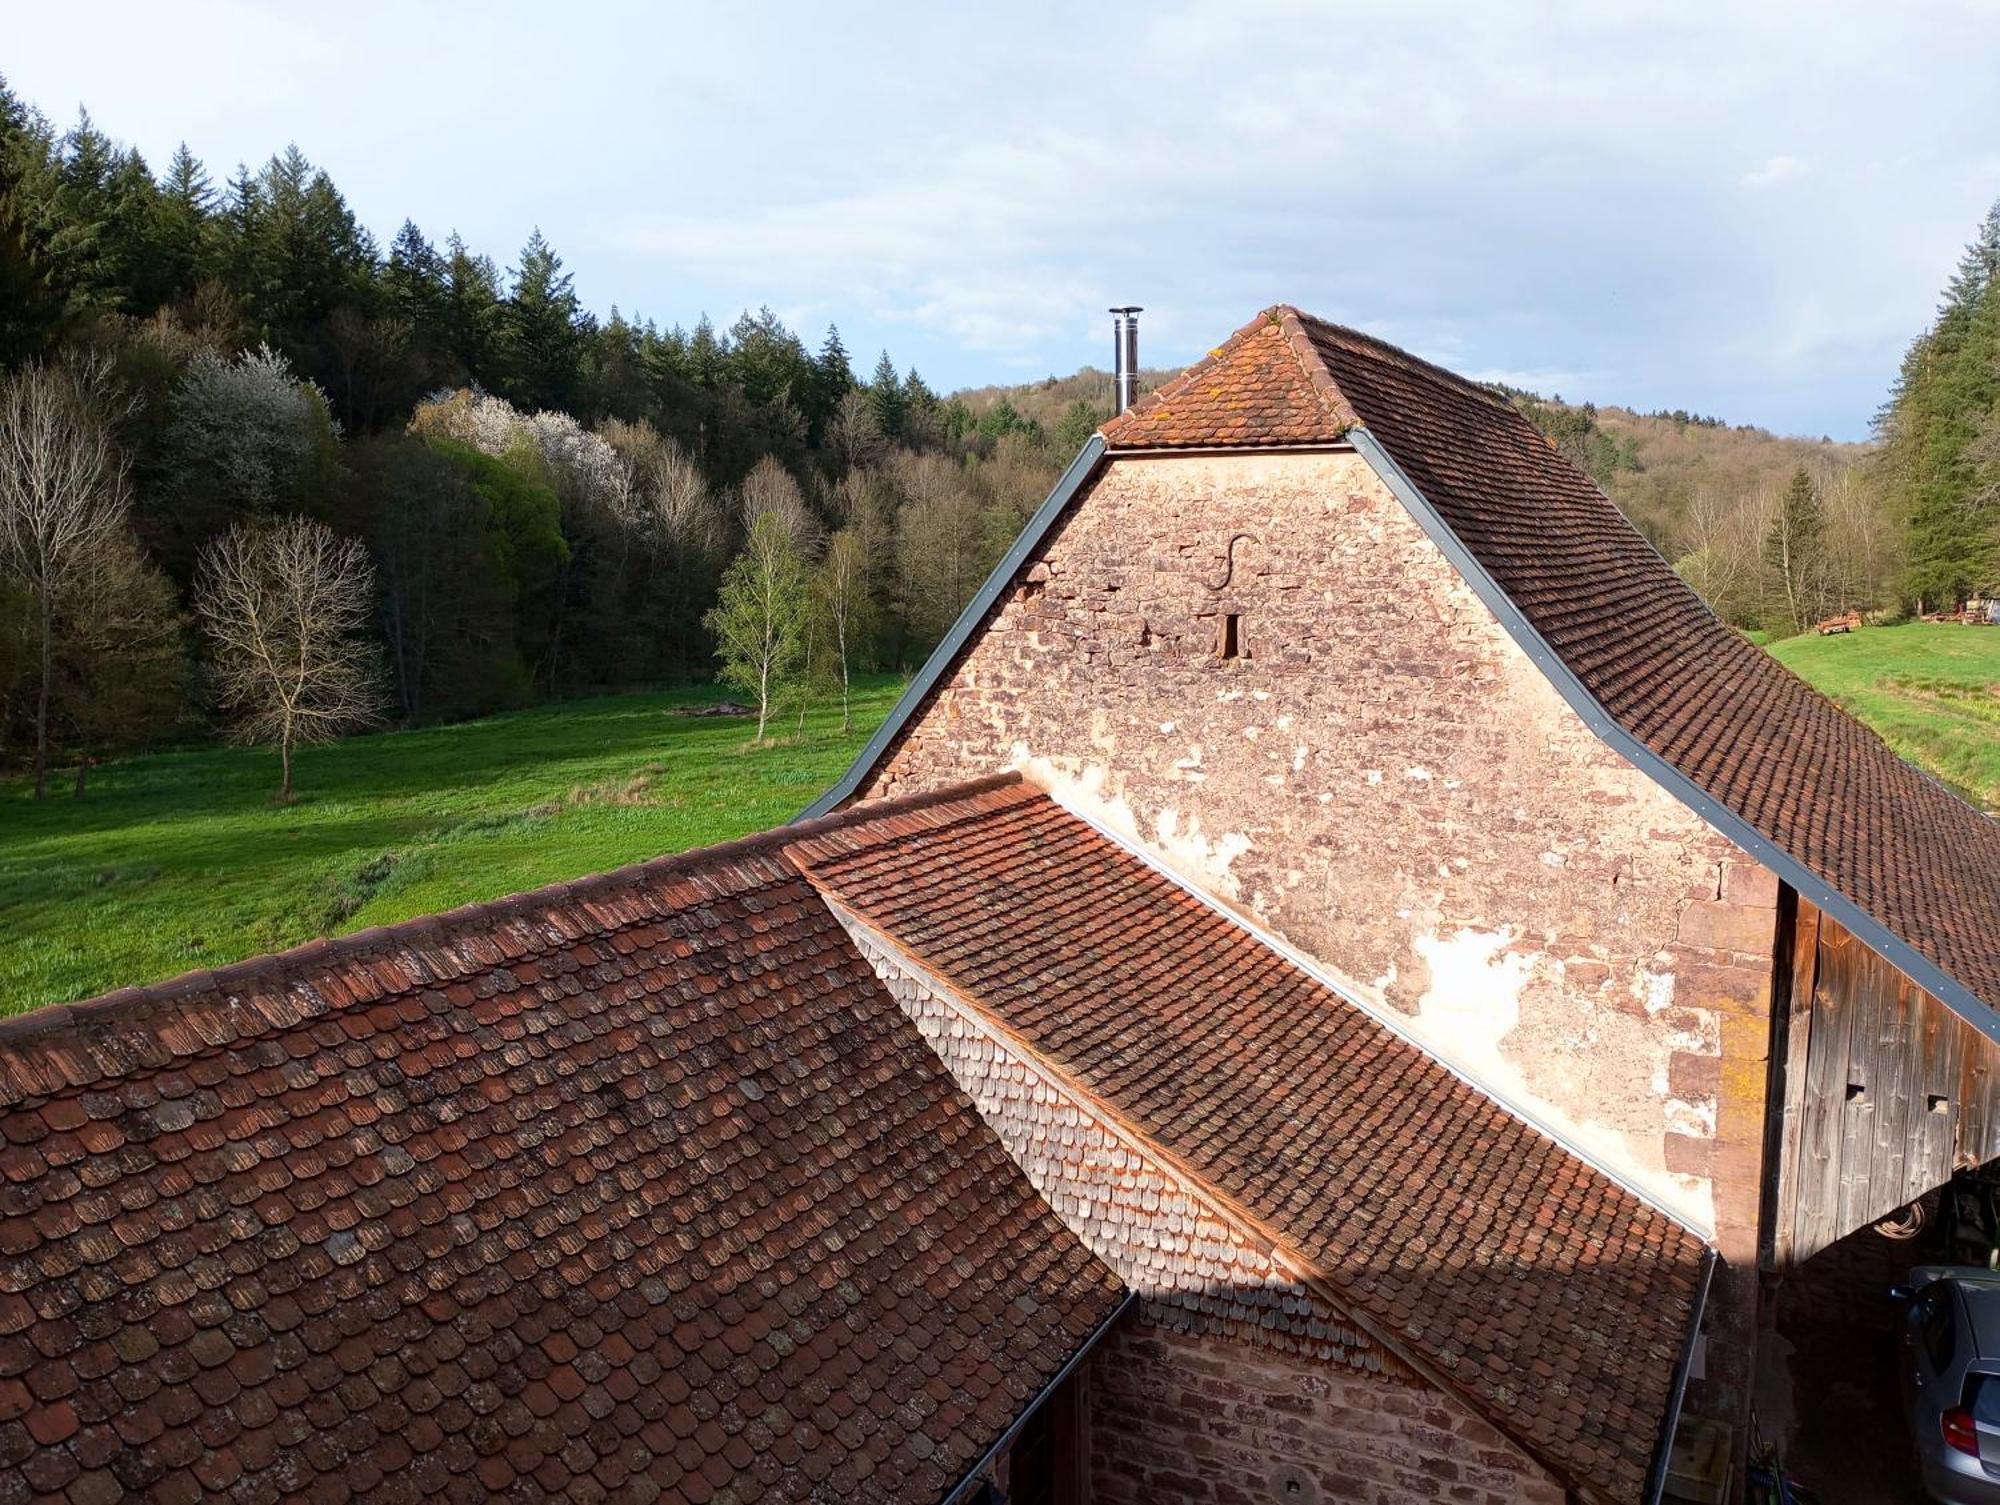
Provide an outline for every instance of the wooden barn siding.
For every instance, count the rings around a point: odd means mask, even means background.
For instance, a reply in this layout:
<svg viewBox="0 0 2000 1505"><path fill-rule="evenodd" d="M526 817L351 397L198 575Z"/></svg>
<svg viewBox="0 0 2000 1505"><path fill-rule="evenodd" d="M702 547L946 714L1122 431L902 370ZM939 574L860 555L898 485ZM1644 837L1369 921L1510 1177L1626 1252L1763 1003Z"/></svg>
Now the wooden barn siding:
<svg viewBox="0 0 2000 1505"><path fill-rule="evenodd" d="M2000 1158L2000 1049L1833 921L1802 902L1797 905L1790 1016L1785 1025L1785 1076L1772 1256L1779 1268L1802 1262L1846 1234L1877 1220L1948 1180L1955 1169Z"/></svg>

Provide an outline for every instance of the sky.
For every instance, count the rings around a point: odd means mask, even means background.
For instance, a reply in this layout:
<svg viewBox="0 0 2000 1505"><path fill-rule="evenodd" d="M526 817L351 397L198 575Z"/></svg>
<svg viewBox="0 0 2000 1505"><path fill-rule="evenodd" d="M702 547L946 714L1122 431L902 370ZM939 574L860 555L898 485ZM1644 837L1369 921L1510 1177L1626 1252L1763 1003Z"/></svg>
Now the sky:
<svg viewBox="0 0 2000 1505"><path fill-rule="evenodd" d="M81 106L158 168L184 139L219 180L293 142L327 170L384 244L407 216L440 241L453 228L505 266L538 225L564 258L587 305L676 324L767 304L815 345L833 320L865 375L882 347L944 389L1109 365L1109 304L1140 303L1143 363L1185 365L1276 301L1369 330L1469 374L1606 404L1687 409L1787 432L1860 439L2000 180L2000 3L1462 4L1235 0L1214 4L735 4L296 3L0 0L0 74L61 124Z"/></svg>

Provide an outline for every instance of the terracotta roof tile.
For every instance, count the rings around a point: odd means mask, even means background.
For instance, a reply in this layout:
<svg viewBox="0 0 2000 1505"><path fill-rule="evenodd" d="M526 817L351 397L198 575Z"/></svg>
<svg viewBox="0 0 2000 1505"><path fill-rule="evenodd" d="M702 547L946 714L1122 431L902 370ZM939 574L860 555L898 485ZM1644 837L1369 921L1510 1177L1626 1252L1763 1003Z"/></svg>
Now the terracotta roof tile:
<svg viewBox="0 0 2000 1505"><path fill-rule="evenodd" d="M2000 826L1896 755L1880 738L1717 619L1602 493L1499 394L1369 336L1279 306L1260 315L1216 352L1102 429L1110 449L1277 446L1335 440L1358 424L1378 439L1487 573L1616 722L1735 814L1983 1001L2000 1009Z"/></svg>
<svg viewBox="0 0 2000 1505"><path fill-rule="evenodd" d="M0 1031L8 1073L0 1133L0 1482L80 1502L126 1494L477 1498L518 1491L580 1497L934 1499L978 1459L1122 1298L1118 1284L1042 1202L888 996L818 896L768 838L25 1019Z"/></svg>
<svg viewBox="0 0 2000 1505"><path fill-rule="evenodd" d="M1311 353L1298 314L1281 306L1259 315L1211 354L1101 427L1107 445L1114 450L1203 448L1252 445L1273 446L1325 443L1339 440L1356 417Z"/></svg>
<svg viewBox="0 0 2000 1505"><path fill-rule="evenodd" d="M1559 1471L1613 1499L1637 1498L1663 1421L1705 1251L1701 1240L1478 1092L1245 930L1026 785L996 788L876 823L863 820L806 836L791 850L818 886L1025 1042L1036 1054L1259 1220L1402 1355L1446 1379L1498 1425Z"/></svg>

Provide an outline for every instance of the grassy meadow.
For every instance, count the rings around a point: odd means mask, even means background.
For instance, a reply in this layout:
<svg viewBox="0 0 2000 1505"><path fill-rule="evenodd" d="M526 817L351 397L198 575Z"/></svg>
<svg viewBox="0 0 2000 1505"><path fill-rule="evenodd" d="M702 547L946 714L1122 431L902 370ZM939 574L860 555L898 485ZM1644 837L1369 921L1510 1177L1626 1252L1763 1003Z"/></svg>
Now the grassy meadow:
<svg viewBox="0 0 2000 1505"><path fill-rule="evenodd" d="M836 708L813 711L803 736L753 748L746 720L676 714L721 698L717 689L627 694L550 706L454 726L364 736L300 753L297 802L275 806L276 758L266 751L213 747L151 756L97 769L83 802L60 796L38 807L21 781L0 782L0 1014L225 963L309 939L412 917L762 830L793 816L839 775L894 702L900 683L880 676L861 685L852 732L840 734ZM1767 650L1877 729L1898 750L1988 808L2000 808L2000 629L1915 624L1777 641Z"/></svg>
<svg viewBox="0 0 2000 1505"><path fill-rule="evenodd" d="M299 753L295 804L272 804L279 772L273 752L219 747L160 754L98 768L82 802L59 796L37 806L22 780L0 782L0 1015L233 961L326 934L357 930L572 878L767 828L794 816L842 772L895 701L901 682L883 675L861 683L852 733L840 733L838 707L811 712L803 735L754 748L751 720L675 714L723 698L717 689L628 694L553 705L452 726L363 736Z"/></svg>
<svg viewBox="0 0 2000 1505"><path fill-rule="evenodd" d="M1767 651L1873 728L1903 757L1912 760L1987 810L2000 810L2000 628L1954 624L1913 623L1824 637L1810 633L1769 644Z"/></svg>

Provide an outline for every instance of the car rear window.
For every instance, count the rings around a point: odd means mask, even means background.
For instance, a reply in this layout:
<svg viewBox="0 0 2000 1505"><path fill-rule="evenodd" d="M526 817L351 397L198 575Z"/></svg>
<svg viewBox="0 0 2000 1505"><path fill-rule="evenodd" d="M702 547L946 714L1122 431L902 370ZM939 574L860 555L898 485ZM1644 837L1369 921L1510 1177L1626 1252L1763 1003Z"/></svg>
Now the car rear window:
<svg viewBox="0 0 2000 1505"><path fill-rule="evenodd" d="M1966 1375L1963 1404L1977 1423L1984 1426L2000 1429L2000 1374L1988 1374L1975 1372Z"/></svg>

